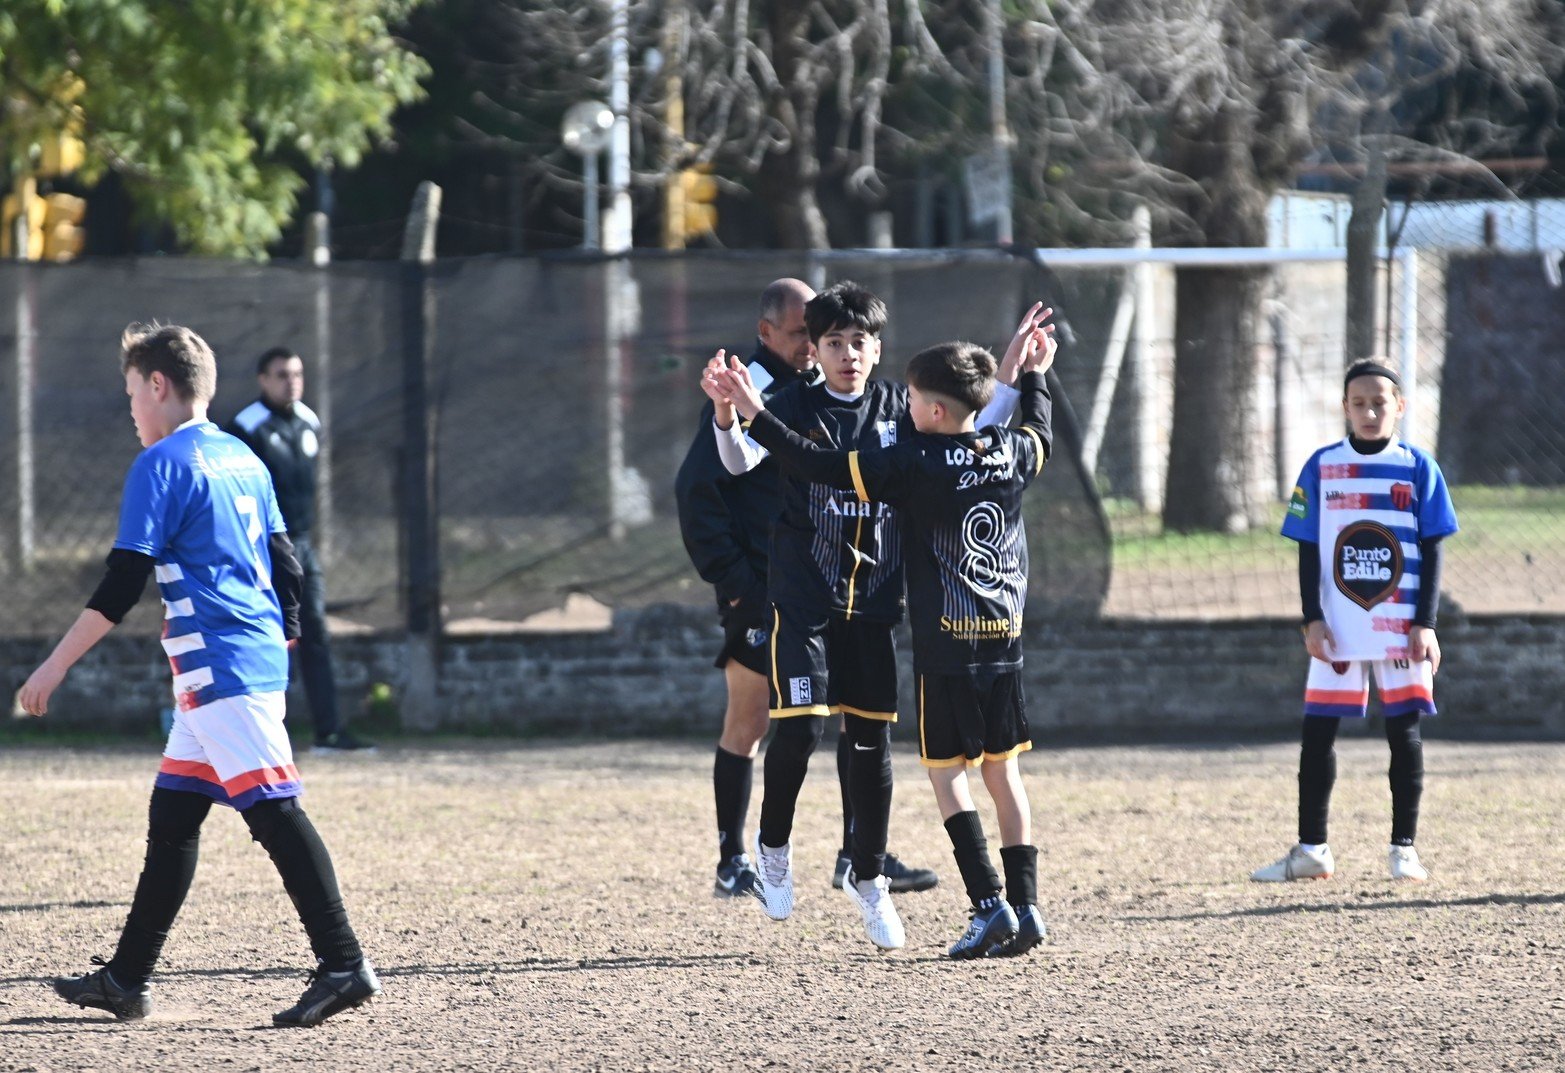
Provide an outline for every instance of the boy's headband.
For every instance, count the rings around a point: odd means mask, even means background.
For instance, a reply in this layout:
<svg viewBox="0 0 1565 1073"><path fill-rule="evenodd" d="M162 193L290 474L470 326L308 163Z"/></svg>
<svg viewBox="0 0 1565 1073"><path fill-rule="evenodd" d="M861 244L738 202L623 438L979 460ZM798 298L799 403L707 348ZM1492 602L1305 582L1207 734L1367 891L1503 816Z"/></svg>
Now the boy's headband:
<svg viewBox="0 0 1565 1073"><path fill-rule="evenodd" d="M1348 370L1344 382L1344 393L1346 394L1348 384L1354 379L1366 376L1380 376L1389 379L1399 391L1401 387L1400 379L1397 373L1379 363L1372 363L1357 364Z"/></svg>

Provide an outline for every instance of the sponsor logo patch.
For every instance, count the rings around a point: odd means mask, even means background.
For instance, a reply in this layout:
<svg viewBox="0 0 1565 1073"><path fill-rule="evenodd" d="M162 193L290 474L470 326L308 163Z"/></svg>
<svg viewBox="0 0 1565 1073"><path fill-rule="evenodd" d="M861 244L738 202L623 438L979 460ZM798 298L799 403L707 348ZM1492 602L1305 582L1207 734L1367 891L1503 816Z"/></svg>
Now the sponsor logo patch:
<svg viewBox="0 0 1565 1073"><path fill-rule="evenodd" d="M895 421L883 420L877 422L877 429L881 448L893 446L897 441L897 429Z"/></svg>
<svg viewBox="0 0 1565 1073"><path fill-rule="evenodd" d="M770 632L765 629L757 628L751 628L746 631L745 638L746 642L750 647L755 648L759 647L766 643Z"/></svg>
<svg viewBox="0 0 1565 1073"><path fill-rule="evenodd" d="M812 697L811 681L809 677L795 677L789 679L790 705L795 707L813 704Z"/></svg>
<svg viewBox="0 0 1565 1073"><path fill-rule="evenodd" d="M1400 541L1386 526L1374 521L1360 521L1344 527L1336 539L1333 558L1333 575L1337 589L1359 606L1367 610L1385 601L1395 593L1404 571L1404 559Z"/></svg>
<svg viewBox="0 0 1565 1073"><path fill-rule="evenodd" d="M1302 486L1295 486L1288 507L1288 512L1292 515L1301 519L1308 518L1308 503L1306 494Z"/></svg>

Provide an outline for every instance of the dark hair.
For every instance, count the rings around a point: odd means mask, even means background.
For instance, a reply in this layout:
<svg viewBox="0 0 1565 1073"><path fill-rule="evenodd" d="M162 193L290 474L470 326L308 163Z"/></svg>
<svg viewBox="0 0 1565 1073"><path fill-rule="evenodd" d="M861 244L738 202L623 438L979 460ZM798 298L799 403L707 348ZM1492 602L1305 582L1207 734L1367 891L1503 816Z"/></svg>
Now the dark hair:
<svg viewBox="0 0 1565 1073"><path fill-rule="evenodd" d="M1352 363L1347 370L1343 381L1344 397L1346 397L1349 383L1358 378L1368 376L1379 376L1387 378L1392 384L1396 394L1401 395L1401 385L1399 375L1380 360L1375 358L1364 358Z"/></svg>
<svg viewBox="0 0 1565 1073"><path fill-rule="evenodd" d="M884 302L869 290L851 281L842 281L820 292L805 305L805 321L812 343L817 343L829 331L856 328L877 337L884 329L887 318L887 310Z"/></svg>
<svg viewBox="0 0 1565 1073"><path fill-rule="evenodd" d="M934 345L919 352L911 359L906 371L907 383L922 393L936 395L965 408L969 414L980 411L992 400L995 392L997 361L989 351L973 343L954 341Z"/></svg>
<svg viewBox="0 0 1565 1073"><path fill-rule="evenodd" d="M210 402L216 391L216 366L213 352L205 341L190 329L175 325L154 324L131 323L121 334L121 373L134 369L144 378L149 379L153 373L161 373L183 401Z"/></svg>
<svg viewBox="0 0 1565 1073"><path fill-rule="evenodd" d="M294 351L286 347L278 346L267 350L259 358L257 364L257 375L266 375L270 365L275 361L291 359L299 356Z"/></svg>

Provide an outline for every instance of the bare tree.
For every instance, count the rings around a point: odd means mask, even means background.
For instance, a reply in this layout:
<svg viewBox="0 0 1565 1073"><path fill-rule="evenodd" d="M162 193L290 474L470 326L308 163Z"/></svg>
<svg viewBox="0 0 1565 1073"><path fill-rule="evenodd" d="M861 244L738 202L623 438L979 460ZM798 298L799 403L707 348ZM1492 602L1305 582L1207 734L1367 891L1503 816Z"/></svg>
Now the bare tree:
<svg viewBox="0 0 1565 1073"><path fill-rule="evenodd" d="M975 55L976 27L965 10L971 1L926 4L911 0L628 0L633 58L631 119L636 156L635 183L645 192L661 187L673 171L694 163L713 163L724 182L750 184L771 216L780 246L824 249L830 242L818 195L822 182L835 182L866 207L881 204L886 194L884 159L915 146L929 155L954 146L966 152L983 137L983 125L965 126L965 106L929 109L907 101L934 83L944 87L946 100L982 100L982 57ZM585 97L606 98L608 0L561 5L542 0L453 0L436 16L464 26L462 52L477 88L461 123L466 137L509 151L540 188L576 187L576 163L560 149L555 132L558 117L569 104ZM677 86L683 108L671 109L670 86Z"/></svg>
<svg viewBox="0 0 1565 1073"><path fill-rule="evenodd" d="M1080 190L1111 183L1129 201L1141 198L1154 208L1165 243L1225 247L1265 245L1267 201L1329 137L1323 118L1346 115L1358 130L1378 99L1365 94L1359 76L1389 55L1434 53L1480 59L1499 91L1517 96L1547 85L1559 67L1559 19L1554 9L1526 0L1323 0L1294 4L1241 0L1053 0L1033 4L1022 35L1038 57L1033 129L1051 152L1097 160L1097 169L1067 173L1065 186ZM1164 522L1172 530L1237 530L1262 520L1271 510L1270 480L1249 400L1269 354L1257 321L1266 273L1249 269L1181 270L1177 283L1175 408ZM1033 186L1046 185L1050 161L1041 152L1028 161Z"/></svg>

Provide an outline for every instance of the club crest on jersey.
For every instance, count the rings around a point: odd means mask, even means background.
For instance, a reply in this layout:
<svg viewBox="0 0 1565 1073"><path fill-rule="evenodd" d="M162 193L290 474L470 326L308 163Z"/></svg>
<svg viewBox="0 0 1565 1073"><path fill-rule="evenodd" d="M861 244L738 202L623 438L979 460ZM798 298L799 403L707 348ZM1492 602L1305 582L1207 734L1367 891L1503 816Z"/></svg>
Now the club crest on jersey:
<svg viewBox="0 0 1565 1073"><path fill-rule="evenodd" d="M1332 566L1334 581L1338 589L1352 601L1367 610L1383 602L1394 594L1404 573L1404 557L1400 541L1392 531L1378 522L1360 521L1344 527L1336 539Z"/></svg>
<svg viewBox="0 0 1565 1073"><path fill-rule="evenodd" d="M751 628L746 631L745 637L748 647L757 648L766 643L768 636L768 630L760 628Z"/></svg>
<svg viewBox="0 0 1565 1073"><path fill-rule="evenodd" d="M895 421L887 420L878 420L876 424L880 446L884 448L893 446L897 441L897 429Z"/></svg>
<svg viewBox="0 0 1565 1073"><path fill-rule="evenodd" d="M1410 484L1402 483L1394 483L1391 487L1390 493L1393 505L1398 511L1410 511L1413 503L1413 488Z"/></svg>

